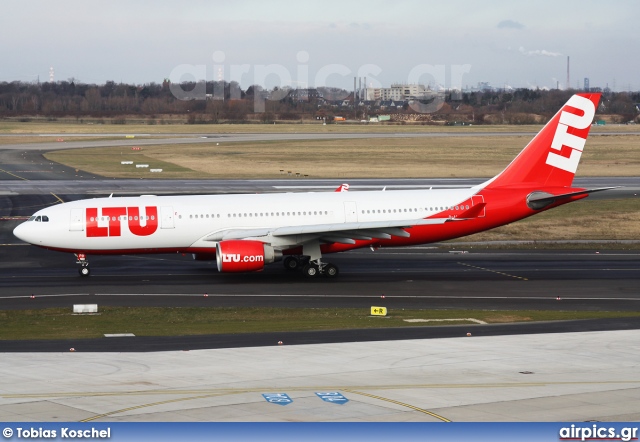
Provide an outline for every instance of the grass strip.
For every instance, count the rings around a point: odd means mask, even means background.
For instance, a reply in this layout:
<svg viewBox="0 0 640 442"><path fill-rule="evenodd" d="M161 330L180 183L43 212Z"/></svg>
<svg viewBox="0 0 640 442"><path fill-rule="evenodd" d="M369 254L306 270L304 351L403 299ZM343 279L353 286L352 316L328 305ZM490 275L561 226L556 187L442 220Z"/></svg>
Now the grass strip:
<svg viewBox="0 0 640 442"><path fill-rule="evenodd" d="M640 312L551 311L437 310L416 310L390 309L388 317L371 317L369 309L339 309L335 308L319 309L287 308L151 308L129 307L102 307L98 315L73 315L70 307L33 310L10 310L0 311L0 340L41 339L64 339L97 338L109 333L132 333L138 336L170 336L300 331L404 327L443 325L443 322L409 323L404 319L437 319L472 318L489 323L503 323L632 317L640 316ZM447 325L474 324L465 320L457 322L446 322Z"/></svg>
<svg viewBox="0 0 640 442"><path fill-rule="evenodd" d="M149 178L149 171L121 165L122 160L148 163L153 167L162 167L168 170L161 174L154 174L153 178L212 179L276 179L303 177L347 180L356 178L473 178L494 176L507 166L530 140L530 135L501 136L405 138L377 138L318 140L292 140L272 142L218 142L191 144L144 146L141 151L133 151L128 147L107 147L64 150L45 153L47 159L103 176L118 178ZM578 176L640 176L640 135L623 135L592 137L589 141L582 158Z"/></svg>

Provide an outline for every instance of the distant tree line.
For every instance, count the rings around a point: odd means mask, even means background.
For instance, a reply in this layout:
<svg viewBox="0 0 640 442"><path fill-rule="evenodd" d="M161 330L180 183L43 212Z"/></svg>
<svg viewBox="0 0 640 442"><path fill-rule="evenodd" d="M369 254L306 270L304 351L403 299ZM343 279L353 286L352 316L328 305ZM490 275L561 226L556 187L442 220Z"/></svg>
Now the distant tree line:
<svg viewBox="0 0 640 442"><path fill-rule="evenodd" d="M109 118L113 123L126 122L126 118L136 117L146 119L152 124L167 118L180 118L190 124L204 123L256 121L267 123L277 120L296 120L325 118L330 121L334 114L358 119L391 112L381 107L379 103L356 100L354 109L353 93L342 89L327 87L304 91L286 89L266 91L259 85L252 85L243 91L237 82L180 83L180 88L187 92L199 88L204 91L206 99L180 100L173 95L170 82L133 85L109 81L102 85L88 84L71 79L52 83L0 82L0 118L17 117L74 118ZM477 124L525 124L542 123L555 113L575 91L517 89L504 91L455 92L446 94L444 102L438 111L428 117L430 121L464 121ZM640 93L604 91L598 114L613 115L617 122L637 121ZM409 114L413 111L409 103L401 103L392 113ZM255 102L264 101L264 111L256 112Z"/></svg>

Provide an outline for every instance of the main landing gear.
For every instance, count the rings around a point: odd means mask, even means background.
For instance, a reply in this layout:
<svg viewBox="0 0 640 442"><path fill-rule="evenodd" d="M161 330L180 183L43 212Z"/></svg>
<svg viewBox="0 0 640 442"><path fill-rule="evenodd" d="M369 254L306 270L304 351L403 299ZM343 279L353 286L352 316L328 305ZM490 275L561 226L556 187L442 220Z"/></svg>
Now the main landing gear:
<svg viewBox="0 0 640 442"><path fill-rule="evenodd" d="M82 277L88 277L90 274L90 270L89 263L86 258L86 255L82 253L77 253L79 254L75 254L77 258L76 264L80 264L80 268L78 269L79 273Z"/></svg>
<svg viewBox="0 0 640 442"><path fill-rule="evenodd" d="M284 260L284 265L287 270L293 271L297 270L302 272L306 276L310 278L314 278L320 275L322 275L328 278L333 278L339 275L339 270L337 266L330 263L322 262L320 259L312 260L307 256L299 255L289 255Z"/></svg>

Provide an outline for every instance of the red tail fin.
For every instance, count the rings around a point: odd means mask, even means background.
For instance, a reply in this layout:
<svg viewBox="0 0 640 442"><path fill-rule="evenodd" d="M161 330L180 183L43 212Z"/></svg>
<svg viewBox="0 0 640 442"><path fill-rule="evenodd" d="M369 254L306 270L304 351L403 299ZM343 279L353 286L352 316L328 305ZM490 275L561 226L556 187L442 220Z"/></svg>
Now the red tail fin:
<svg viewBox="0 0 640 442"><path fill-rule="evenodd" d="M486 183L486 188L523 185L561 187L571 186L600 98L600 93L573 95L568 101L508 166L504 171Z"/></svg>

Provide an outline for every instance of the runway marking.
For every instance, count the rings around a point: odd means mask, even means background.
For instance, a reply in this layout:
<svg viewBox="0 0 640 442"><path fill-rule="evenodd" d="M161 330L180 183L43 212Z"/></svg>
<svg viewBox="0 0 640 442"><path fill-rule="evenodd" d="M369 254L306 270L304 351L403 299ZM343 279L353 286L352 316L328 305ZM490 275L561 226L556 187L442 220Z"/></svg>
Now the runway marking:
<svg viewBox="0 0 640 442"><path fill-rule="evenodd" d="M451 296L429 295L387 295L387 299L451 299L455 300L459 299L482 300L490 299L497 300L555 300L556 296ZM256 294L221 294L207 293L207 298L249 298L253 297L260 298L343 298L364 299L373 298L380 299L379 296L339 295L330 295L280 294L276 295ZM35 294L38 298L61 297L69 297L92 296L98 297L139 296L146 297L150 296L161 297L173 296L180 297L202 297L204 293L71 293L69 294ZM610 301L640 301L640 298L626 297L567 297L563 296L562 300L579 300L583 301L587 300ZM0 296L0 299L12 299L29 298L31 295L15 295L11 296Z"/></svg>
<svg viewBox="0 0 640 442"><path fill-rule="evenodd" d="M125 412L145 408L166 404L236 394L265 392L271 388L255 387L246 389L237 389L199 390L145 390L110 392L79 392L3 394L0 397L14 399L95 397L166 395L196 395L194 396L169 399L120 409L105 413L98 414L80 421L87 422ZM406 407L431 416L446 422L452 422L446 418L430 411L415 406L391 399L363 392L360 390L389 390L442 389L482 389L565 386L578 385L601 385L640 384L640 380L616 380L614 381L592 381L582 382L578 381L556 382L527 382L466 384L406 384L392 385L332 386L331 390L338 390L360 395ZM327 385L315 386L287 387L282 389L289 391L304 392L327 389Z"/></svg>
<svg viewBox="0 0 640 442"><path fill-rule="evenodd" d="M190 397L184 398L173 399L135 406L130 407L109 412L101 414L88 418L78 421L80 422L88 422L117 414L135 410L145 408L172 403L184 401L200 399L219 396L229 394L234 394L241 393L239 390L238 392L224 393L216 393L204 395Z"/></svg>
<svg viewBox="0 0 640 442"><path fill-rule="evenodd" d="M457 264L477 269L489 272L494 273L512 278L528 281L528 278L522 277L517 276L506 273L493 270L468 264L467 263L457 262Z"/></svg>
<svg viewBox="0 0 640 442"><path fill-rule="evenodd" d="M408 404L390 399L366 393L348 389L343 389L343 391L368 397L388 402L405 407L409 408L422 413L429 415L438 419L444 422L451 422L451 420L437 414L421 408Z"/></svg>
<svg viewBox="0 0 640 442"><path fill-rule="evenodd" d="M5 173L14 177L22 180L29 181L29 180L25 178L7 171L3 169L0 169L0 173L1 172Z"/></svg>
<svg viewBox="0 0 640 442"><path fill-rule="evenodd" d="M449 319L404 319L403 321L410 323L417 323L440 322L458 322L463 321L472 322L483 325L487 325L487 322L483 321L473 318L453 318Z"/></svg>
<svg viewBox="0 0 640 442"><path fill-rule="evenodd" d="M499 382L493 383L427 384L354 385L350 386L329 386L325 385L315 386L311 385L294 387L282 387L283 390L299 392L323 391L327 389L354 392L359 392L363 390L402 390L425 389L457 389L468 388L472 389L481 388L507 388L584 385L601 385L640 384L640 379L634 380L588 381L529 382ZM91 392L87 391L71 392L26 393L0 394L1 398L16 399L59 398L89 397L134 396L157 395L193 395L205 397L211 397L229 394L258 393L273 389L271 387L260 386L249 388L236 389L232 388L210 389L152 390L144 390L101 392ZM188 399L180 398L173 401ZM198 397L189 397L193 399Z"/></svg>
<svg viewBox="0 0 640 442"><path fill-rule="evenodd" d="M62 199L52 192L50 194L56 198L60 203L64 203L64 201Z"/></svg>
<svg viewBox="0 0 640 442"><path fill-rule="evenodd" d="M45 207L49 207L56 203L47 203L45 204L41 204L25 206L18 206L12 207L15 209L25 209L32 208ZM24 217L17 216L15 217L4 217L2 218L13 219L25 219L25 220L29 218L28 216ZM62 200L52 193L51 194L63 202Z"/></svg>

